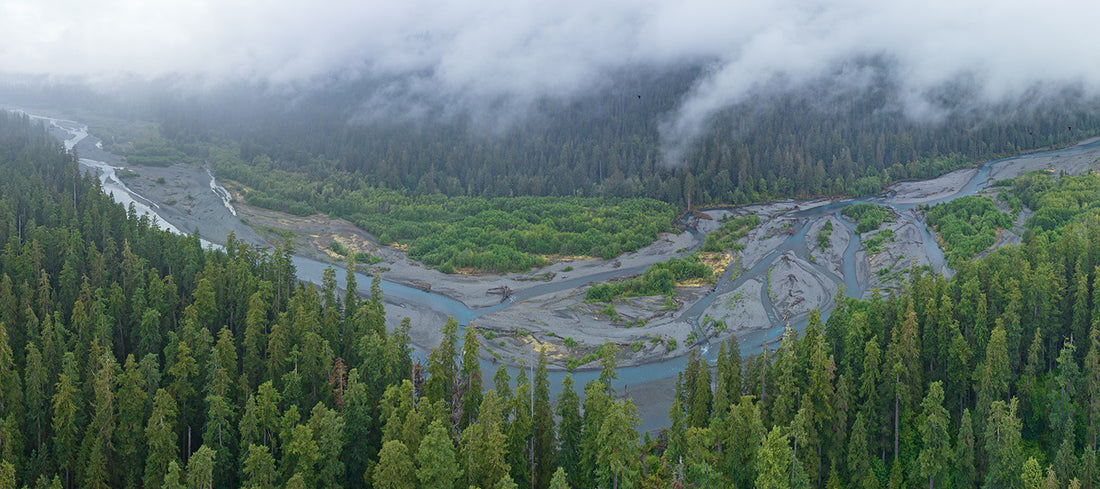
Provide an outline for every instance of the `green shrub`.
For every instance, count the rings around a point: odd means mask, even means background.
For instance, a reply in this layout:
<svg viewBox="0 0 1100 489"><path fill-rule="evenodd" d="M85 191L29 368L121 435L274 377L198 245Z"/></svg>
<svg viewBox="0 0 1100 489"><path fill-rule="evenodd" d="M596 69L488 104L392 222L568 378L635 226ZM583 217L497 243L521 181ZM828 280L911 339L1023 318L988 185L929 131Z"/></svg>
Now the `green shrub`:
<svg viewBox="0 0 1100 489"><path fill-rule="evenodd" d="M360 263L364 263L370 265L376 264L381 262L382 258L371 254L366 252L357 252L355 255L356 262Z"/></svg>
<svg viewBox="0 0 1100 489"><path fill-rule="evenodd" d="M966 196L933 207L926 212L928 223L939 233L949 264L953 267L959 266L964 260L968 260L980 252L990 248L995 243L997 230L1012 227L1012 218L1008 214L1001 212L989 197ZM1071 206L1078 205L1075 199Z"/></svg>
<svg viewBox="0 0 1100 489"><path fill-rule="evenodd" d="M696 279L704 279L709 280L713 278L713 273L710 267L700 261L696 255L690 255L682 258L673 258L665 262L657 263L650 267L641 275L628 280L597 285L590 287L586 293L586 300L593 302L609 302L617 298L637 296L660 295L671 296L675 291L675 282Z"/></svg>
<svg viewBox="0 0 1100 489"><path fill-rule="evenodd" d="M889 229L884 229L876 233L870 238L863 241L867 253L871 255L877 254L881 252L883 243L889 241L893 241L894 237L893 229Z"/></svg>
<svg viewBox="0 0 1100 489"><path fill-rule="evenodd" d="M886 207L870 203L858 203L846 207L842 210L842 214L853 219L857 222L857 233L861 234L878 229L882 223L891 219L890 212Z"/></svg>
<svg viewBox="0 0 1100 489"><path fill-rule="evenodd" d="M832 220L827 220L826 223L816 235L817 246L824 252L828 247L830 241L831 233L833 230L833 225Z"/></svg>
<svg viewBox="0 0 1100 489"><path fill-rule="evenodd" d="M717 252L729 250L738 251L744 248L744 245L736 242L744 237L754 228L759 224L759 217L756 215L751 215L739 218L728 218L719 229L708 234L700 251L709 252Z"/></svg>

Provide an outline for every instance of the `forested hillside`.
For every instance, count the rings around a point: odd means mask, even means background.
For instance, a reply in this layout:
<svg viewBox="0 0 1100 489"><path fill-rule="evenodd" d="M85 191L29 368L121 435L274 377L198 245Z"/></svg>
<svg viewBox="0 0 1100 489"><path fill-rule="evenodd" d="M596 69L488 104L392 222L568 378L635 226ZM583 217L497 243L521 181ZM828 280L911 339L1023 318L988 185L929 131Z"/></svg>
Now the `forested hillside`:
<svg viewBox="0 0 1100 489"><path fill-rule="evenodd" d="M208 157L203 143L218 142L234 150L218 164L227 172L242 165L263 169L248 175L248 184L270 199L287 199L308 204L312 210L332 212L325 191L337 194L362 188L382 186L411 193L477 196L601 196L657 198L681 207L716 204L741 204L782 197L874 194L893 180L927 178L998 156L1077 142L1100 131L1097 102L1071 92L1044 97L1042 104L974 108L965 89L942 92L931 109L935 116L916 116L902 106L894 76L887 67L873 66L876 77L866 91L814 85L799 91L764 90L713 118L700 141L687 141L683 161L665 161L659 128L662 119L689 89L698 72L690 69L611 80L608 87L569 103L548 101L503 127L490 127L472 117L431 112L423 117L371 112L355 102L371 98L375 85L354 85L297 100L291 106L262 99L220 105L189 100L165 104L157 116L165 141L194 156Z"/></svg>

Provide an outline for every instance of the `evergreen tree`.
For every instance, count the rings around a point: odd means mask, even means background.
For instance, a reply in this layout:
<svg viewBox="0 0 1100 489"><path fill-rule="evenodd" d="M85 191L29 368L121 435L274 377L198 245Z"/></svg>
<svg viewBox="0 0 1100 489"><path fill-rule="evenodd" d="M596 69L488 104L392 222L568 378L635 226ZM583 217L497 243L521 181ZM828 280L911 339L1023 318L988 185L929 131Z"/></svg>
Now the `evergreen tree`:
<svg viewBox="0 0 1100 489"><path fill-rule="evenodd" d="M521 362L516 379L517 385L515 394L510 401L508 411L511 415L511 420L506 420L507 432L507 461L511 468L511 473L516 483L528 487L532 485L531 475L533 467L533 420L532 387Z"/></svg>
<svg viewBox="0 0 1100 489"><path fill-rule="evenodd" d="M460 375L461 409L461 414L458 424L459 429L464 429L477 418L477 409L482 400L482 380L479 355L480 345L476 328L466 326L463 340L462 355L462 363Z"/></svg>
<svg viewBox="0 0 1100 489"><path fill-rule="evenodd" d="M828 347L822 334L807 335L803 341L810 343L809 364L809 388L802 401L803 409L807 410L807 431L805 439L799 440L800 444L812 449L812 453L803 456L807 473L815 481L815 485L820 486L826 474L826 462L822 457L835 418L834 404L836 400L833 382L836 368L832 357L828 355Z"/></svg>
<svg viewBox="0 0 1100 489"><path fill-rule="evenodd" d="M176 403L169 392L163 389L158 389L154 398L152 411L146 426L145 433L148 449L143 480L145 487L157 487L162 484L169 469L170 463L176 463L178 459L177 434L175 430L179 416Z"/></svg>
<svg viewBox="0 0 1100 489"><path fill-rule="evenodd" d="M415 472L422 487L429 487L441 489L450 489L454 487L455 482L461 475L461 469L456 461L454 445L442 421L438 420L432 422L425 437L421 442L416 455L416 460L419 467Z"/></svg>
<svg viewBox="0 0 1100 489"><path fill-rule="evenodd" d="M548 487L551 489L572 489L568 482L568 476L562 467L558 467L551 479Z"/></svg>
<svg viewBox="0 0 1100 489"><path fill-rule="evenodd" d="M975 375L979 382L979 390L977 412L981 417L989 413L989 404L998 399L1004 399L1008 392L1010 374L1004 326L999 324L994 328L987 346L985 361L979 368L980 372Z"/></svg>
<svg viewBox="0 0 1100 489"><path fill-rule="evenodd" d="M297 412L294 405L284 413L283 427L285 431L279 436L283 441L281 448L282 456L279 460L279 466L283 473L283 478L287 480L293 477L298 477L308 487L316 487L318 483L317 465L320 460L320 448L308 426L297 423ZM407 459L407 449L405 455Z"/></svg>
<svg viewBox="0 0 1100 489"><path fill-rule="evenodd" d="M720 406L716 396L715 403L715 410L720 411L739 400L742 393L742 363L740 347L736 336L732 336L727 340L722 342L716 362L717 384L716 392L721 391L726 393L728 401Z"/></svg>
<svg viewBox="0 0 1100 489"><path fill-rule="evenodd" d="M1022 487L1024 489L1043 489L1044 485L1043 475L1038 463L1034 457L1029 457L1027 461L1023 465L1021 473Z"/></svg>
<svg viewBox="0 0 1100 489"><path fill-rule="evenodd" d="M384 443L379 453L379 461L374 470L373 481L374 487L378 489L415 489L415 468L404 444L396 439Z"/></svg>
<svg viewBox="0 0 1100 489"><path fill-rule="evenodd" d="M55 388L56 392L52 400L53 414L51 426L53 431L54 453L57 458L57 465L66 487L74 487L73 470L76 460L77 439L79 431L79 417L83 407L80 395L69 374L61 373Z"/></svg>
<svg viewBox="0 0 1100 489"><path fill-rule="evenodd" d="M275 461L267 447L262 445L250 444L245 453L245 460L242 468L243 478L243 483L242 487L250 489L274 489L276 486L277 477Z"/></svg>
<svg viewBox="0 0 1100 489"><path fill-rule="evenodd" d="M106 488L110 485L113 454L113 434L115 427L115 395L112 388L114 383L115 367L113 354L103 353L98 362L100 366L92 379L94 386L94 414L87 428L82 446L83 476L82 487L97 488Z"/></svg>
<svg viewBox="0 0 1100 489"><path fill-rule="evenodd" d="M23 417L22 406L22 386L9 338L7 327L4 323L0 321L0 418L6 418L13 415L19 419Z"/></svg>
<svg viewBox="0 0 1100 489"><path fill-rule="evenodd" d="M610 481L611 489L618 489L624 480L631 481L637 479L639 470L638 443L637 427L639 423L636 408L630 400L611 401L600 425L595 441L599 447L596 457L596 479L601 486Z"/></svg>
<svg viewBox="0 0 1100 489"><path fill-rule="evenodd" d="M984 435L984 450L988 458L988 469L986 473L984 487L1003 487L1008 488L1019 487L1019 469L1022 457L1022 449L1020 443L1020 422L1016 415L1017 403L1014 398L1011 402L995 401L991 404L990 417L986 424Z"/></svg>
<svg viewBox="0 0 1100 489"><path fill-rule="evenodd" d="M501 400L494 391L487 391L480 406L478 419L465 430L461 442L460 458L466 470L466 486L489 487L510 471L510 467L506 460L506 436L502 429Z"/></svg>
<svg viewBox="0 0 1100 489"><path fill-rule="evenodd" d="M47 430L49 392L47 372L42 354L34 342L30 340L26 347L24 374L24 395L26 422L24 432L32 450L40 456L44 455Z"/></svg>
<svg viewBox="0 0 1100 489"><path fill-rule="evenodd" d="M163 489L187 489L187 486L183 483L184 475L178 461L174 460L169 463L163 482L160 487Z"/></svg>
<svg viewBox="0 0 1100 489"><path fill-rule="evenodd" d="M14 465L7 460L0 460L0 489L15 489L19 486L16 485L16 470Z"/></svg>
<svg viewBox="0 0 1100 489"><path fill-rule="evenodd" d="M212 489L217 486L214 475L216 452L208 446L204 444L192 455L188 461L187 468L187 487L191 489Z"/></svg>
<svg viewBox="0 0 1100 489"><path fill-rule="evenodd" d="M1089 341L1089 349L1083 361L1083 388L1087 396L1084 400L1083 410L1087 422L1086 431L1088 445L1097 446L1100 436L1100 330L1094 325L1090 328Z"/></svg>
<svg viewBox="0 0 1100 489"><path fill-rule="evenodd" d="M373 442L379 438L377 424L370 414L376 406L372 405L367 385L360 380L358 369L352 369L348 376L348 382L344 397L344 410L343 415L345 422L343 449L341 453L341 459L345 465L346 473L344 479L350 487L356 488L360 487L369 462L374 457L377 444Z"/></svg>
<svg viewBox="0 0 1100 489"><path fill-rule="evenodd" d="M612 342L608 341L601 346L599 351L601 368L599 379L607 391L610 396L614 394L612 382L618 378L616 363L617 356L620 352L619 346Z"/></svg>
<svg viewBox="0 0 1100 489"><path fill-rule="evenodd" d="M144 430L148 414L146 410L147 396L143 388L143 380L139 365L132 354L126 357L124 370L118 378L117 401L118 406L114 445L118 459L128 461L120 467L121 481L125 487L137 487L141 480L145 451L144 447L145 435Z"/></svg>
<svg viewBox="0 0 1100 489"><path fill-rule="evenodd" d="M579 487L580 459L580 446L583 423L580 412L579 396L574 392L572 376L567 374L562 381L562 388L557 400L556 413L559 419L558 432L559 445L557 455L557 465L567 473L569 486Z"/></svg>
<svg viewBox="0 0 1100 489"><path fill-rule="evenodd" d="M556 466L555 461L557 457L555 447L554 422L550 400L546 349L541 349L535 373L534 385L532 430L533 434L534 488L546 488Z"/></svg>
<svg viewBox="0 0 1100 489"><path fill-rule="evenodd" d="M214 484L218 487L227 487L236 486L236 478L232 467L237 459L236 448L238 437L234 423L237 416L234 411L235 405L230 403L223 397L219 395L208 395L206 399L207 408L206 419L202 434L203 446L216 455L216 463L214 467ZM191 461L189 460L189 470Z"/></svg>
<svg viewBox="0 0 1100 489"><path fill-rule="evenodd" d="M879 487L879 483L875 475L872 471L866 417L862 412L856 418L852 431L850 435L846 460L850 485L857 488L868 489Z"/></svg>
<svg viewBox="0 0 1100 489"><path fill-rule="evenodd" d="M955 483L960 487L974 487L978 478L976 462L976 446L970 411L965 409L961 418L955 446Z"/></svg>
<svg viewBox="0 0 1100 489"><path fill-rule="evenodd" d="M317 483L322 486L337 489L342 487L345 474L345 468L340 456L344 449L344 441L345 419L335 411L327 408L323 403L318 402L311 411L308 426L318 446L319 457L317 463Z"/></svg>
<svg viewBox="0 0 1100 489"><path fill-rule="evenodd" d="M762 489L775 489L791 487L792 454L787 435L783 433L781 427L775 425L763 440L757 465L757 476L754 487Z"/></svg>
<svg viewBox="0 0 1100 489"><path fill-rule="evenodd" d="M929 489L934 489L938 480L941 486L947 485L949 475L953 460L953 455L948 434L949 416L943 405L943 394L942 383L938 381L930 384L928 393L922 403L922 418L919 426L922 442L922 447L918 459L920 475L928 480Z"/></svg>
<svg viewBox="0 0 1100 489"><path fill-rule="evenodd" d="M717 469L726 474L730 474L732 483L737 487L751 487L755 480L755 470L758 460L760 441L768 434L763 424L758 404L752 400L752 396L742 396L739 403L732 406L724 423L729 429L724 434L725 438L722 444L724 448Z"/></svg>
<svg viewBox="0 0 1100 489"><path fill-rule="evenodd" d="M440 400L451 406L457 372L456 358L457 352L457 333L458 323L450 316L441 330L443 338L439 346L431 350L428 362L429 376L424 387L424 397L430 401Z"/></svg>
<svg viewBox="0 0 1100 489"><path fill-rule="evenodd" d="M922 390L920 374L921 375L917 337L918 333L918 324L911 300L907 300L904 320L895 328L887 355L891 378L889 382L893 390L894 397L893 416L893 455L895 459L900 455L899 444L900 432L903 425L908 426L908 417L913 411Z"/></svg>
<svg viewBox="0 0 1100 489"><path fill-rule="evenodd" d="M246 315L243 345L243 373L246 383L251 389L259 385L264 373L265 348L267 344L267 338L266 334L270 299L272 294L272 284L268 281L260 281L256 291L249 298Z"/></svg>
<svg viewBox="0 0 1100 489"><path fill-rule="evenodd" d="M1073 425L1076 419L1076 399L1080 377L1080 373L1075 356L1076 346L1067 340L1056 360L1057 370L1053 378L1053 384L1048 392L1049 426L1054 433L1056 442L1060 445L1066 434L1072 435L1075 429Z"/></svg>
<svg viewBox="0 0 1100 489"><path fill-rule="evenodd" d="M518 489L519 487L517 483L513 480L509 474L505 474L496 485L493 486L493 489Z"/></svg>

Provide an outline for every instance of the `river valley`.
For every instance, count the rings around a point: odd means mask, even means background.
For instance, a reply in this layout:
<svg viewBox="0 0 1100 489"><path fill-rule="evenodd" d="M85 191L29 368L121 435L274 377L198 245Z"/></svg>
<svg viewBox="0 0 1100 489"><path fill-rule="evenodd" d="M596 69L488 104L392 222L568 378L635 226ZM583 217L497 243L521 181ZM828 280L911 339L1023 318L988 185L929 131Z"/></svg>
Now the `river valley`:
<svg viewBox="0 0 1100 489"><path fill-rule="evenodd" d="M564 359L610 340L624 346L616 389L639 405L643 429L655 429L666 423L677 373L685 366L687 352L696 348L710 361L716 356L718 342L735 334L745 356L773 345L788 327L800 329L813 309L827 314L840 287L852 298L898 290L913 266L950 276L944 255L917 208L985 191L990 182L1039 169L1077 174L1095 168L1100 154L1100 140L1092 139L1071 147L1001 159L925 181L896 183L880 196L856 200L786 201L735 208L703 209L684 218L685 233L663 236L647 248L609 260L587 258L562 261L528 274L468 276L444 274L412 262L398 249L376 246L371 251L384 258L380 268L388 322L410 317L415 355L425 362L428 350L440 343L439 329L449 315L461 324L487 331L481 370L488 379L500 364L532 366L538 347L547 347L556 358L550 385L557 387L565 374ZM166 168L129 167L140 176L121 179L117 170L128 165L123 159L103 150L99 140L80 122L42 117L69 149L77 149L82 167L99 175L104 188L119 202L156 217L163 227L174 232L198 232L212 247L225 242L228 233L257 246L270 245L261 228L277 228L279 222L294 226L304 242L294 260L300 279L320 284L322 272L335 261L323 252L326 243L339 238L370 247L373 239L346 223L322 217L305 222L231 201L231 191L207 168L178 165ZM726 216L759 215L760 223L741 242L746 248L728 257L730 261L715 284L685 286L677 293L678 306L669 310L643 298L616 303L618 318L602 314L583 302L584 291L592 284L639 274L652 264L695 251ZM840 214L843 208L858 202L882 203L892 211L893 221L883 225L895 236L878 253L869 253L864 244L871 234L858 235L855 224ZM579 387L599 373L583 365L571 374ZM815 236L828 222L833 224L828 246L818 247ZM362 293L369 294L370 277L364 273L356 277ZM506 286L511 293L505 298L487 291ZM998 244L1017 242L1006 229ZM580 347L566 347L565 337ZM629 345L642 344L635 352Z"/></svg>

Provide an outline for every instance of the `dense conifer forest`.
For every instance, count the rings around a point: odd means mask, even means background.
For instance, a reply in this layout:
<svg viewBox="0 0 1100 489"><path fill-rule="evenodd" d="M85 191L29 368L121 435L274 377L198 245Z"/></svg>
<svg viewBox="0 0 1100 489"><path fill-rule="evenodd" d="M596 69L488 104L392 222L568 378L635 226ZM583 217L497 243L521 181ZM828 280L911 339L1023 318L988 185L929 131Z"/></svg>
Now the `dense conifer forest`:
<svg viewBox="0 0 1100 489"><path fill-rule="evenodd" d="M288 248L260 251L232 240L221 250L203 250L197 238L168 234L102 195L96 178L79 174L72 155L24 116L0 116L0 240L5 244L0 259L0 487L367 487L380 488L637 487L1100 487L1097 441L1100 429L1100 250L1100 176L1061 177L1037 172L1012 181L1011 196L1036 210L1023 244L959 266L952 279L916 273L905 294L865 300L843 300L824 323L815 314L801 335L790 330L776 349L743 357L736 342L723 344L713 369L693 353L679 379L667 431L639 434L637 408L613 388L615 347L605 347L600 378L580 387L567 378L552 400L544 357L531 373L480 372L478 336L450 321L442 326L445 338L423 364L411 358L406 324L385 324L378 283L368 299L339 293L332 269L319 288L298 284Z"/></svg>
<svg viewBox="0 0 1100 489"><path fill-rule="evenodd" d="M172 150L199 158L217 158L219 169L257 189L256 202L295 201L302 212L336 212L331 199L346 193L382 187L417 195L439 193L450 196L591 196L655 198L682 207L755 203L772 198L876 194L894 180L932 177L995 157L1041 148L1068 145L1100 132L1097 101L1071 91L1051 95L1041 104L1008 104L992 107L972 107L968 89L944 90L933 99L932 115L916 117L900 104L895 73L871 60L865 64L876 76L866 91L827 86L823 81L801 91L757 90L747 100L716 115L697 141L686 141L682 157L667 161L670 141L662 141L660 130L662 119L690 89L698 70L673 70L662 76L625 76L609 81L610 86L570 103L546 101L506 126L496 127L473 116L412 117L371 110L346 101L366 99L375 87L352 85L285 104L251 95L254 101L197 102L191 99L162 103L154 118L161 123L162 145L120 149L153 161ZM213 142L233 149L215 156L207 146Z"/></svg>

